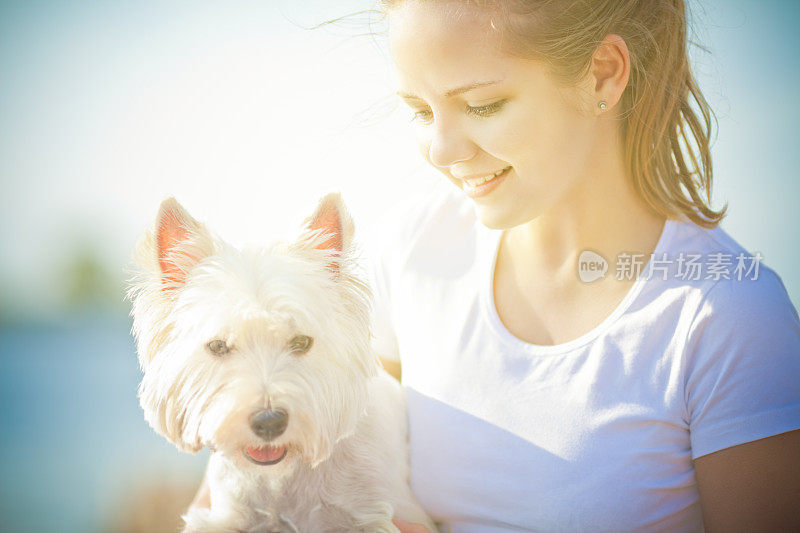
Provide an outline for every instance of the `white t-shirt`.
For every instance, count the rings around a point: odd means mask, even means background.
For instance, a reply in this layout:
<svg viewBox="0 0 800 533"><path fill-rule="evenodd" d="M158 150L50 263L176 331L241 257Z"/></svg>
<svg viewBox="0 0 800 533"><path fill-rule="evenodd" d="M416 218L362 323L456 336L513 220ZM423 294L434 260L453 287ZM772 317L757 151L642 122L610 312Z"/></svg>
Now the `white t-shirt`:
<svg viewBox="0 0 800 533"><path fill-rule="evenodd" d="M722 229L707 230L689 222L667 220L652 260L622 302L601 324L570 342L549 346L530 345L508 333L494 309L492 279L501 231L488 229L476 219L471 201L449 183L413 201L393 208L365 243L365 256L375 292L374 346L381 356L402 361L403 385L407 389L412 489L443 532L462 533L524 531L703 531L702 519L692 459L718 450L800 428L800 321L778 274L756 261ZM702 254L701 276L682 265L684 280L677 272L680 252L688 262L690 254ZM759 273L734 270L740 252ZM668 269L647 275L650 264ZM728 271L718 266L727 259Z"/></svg>

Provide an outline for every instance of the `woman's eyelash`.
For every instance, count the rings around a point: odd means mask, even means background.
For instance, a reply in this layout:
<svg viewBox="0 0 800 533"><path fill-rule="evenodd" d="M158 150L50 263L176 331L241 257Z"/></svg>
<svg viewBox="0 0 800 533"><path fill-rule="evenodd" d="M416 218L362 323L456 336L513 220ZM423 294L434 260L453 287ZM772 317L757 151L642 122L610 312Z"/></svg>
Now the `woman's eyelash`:
<svg viewBox="0 0 800 533"><path fill-rule="evenodd" d="M484 106L467 106L466 111L469 115L482 118L490 116L498 112L505 104L508 100L504 99ZM423 123L430 122L432 118L432 111L429 109L421 109L414 112L411 120L423 122Z"/></svg>
<svg viewBox="0 0 800 533"><path fill-rule="evenodd" d="M426 109L420 110L415 111L412 117L412 120L417 121L426 122L430 121L432 113L431 109Z"/></svg>
<svg viewBox="0 0 800 533"><path fill-rule="evenodd" d="M481 117L485 117L490 116L495 113L499 111L504 105L508 101L505 99L483 106L475 106L477 107L469 106L467 108L467 113L474 116Z"/></svg>

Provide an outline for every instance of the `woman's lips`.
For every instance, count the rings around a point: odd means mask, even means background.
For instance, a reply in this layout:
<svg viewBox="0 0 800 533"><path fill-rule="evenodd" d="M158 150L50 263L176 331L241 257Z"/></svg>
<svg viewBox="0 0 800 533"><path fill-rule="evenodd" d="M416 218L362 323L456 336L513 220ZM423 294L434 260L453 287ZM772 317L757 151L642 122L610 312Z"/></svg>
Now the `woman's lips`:
<svg viewBox="0 0 800 533"><path fill-rule="evenodd" d="M503 182L504 180L511 171L512 167L507 167L502 173L480 185L472 187L466 181L462 181L462 189L468 197L474 198L487 195Z"/></svg>

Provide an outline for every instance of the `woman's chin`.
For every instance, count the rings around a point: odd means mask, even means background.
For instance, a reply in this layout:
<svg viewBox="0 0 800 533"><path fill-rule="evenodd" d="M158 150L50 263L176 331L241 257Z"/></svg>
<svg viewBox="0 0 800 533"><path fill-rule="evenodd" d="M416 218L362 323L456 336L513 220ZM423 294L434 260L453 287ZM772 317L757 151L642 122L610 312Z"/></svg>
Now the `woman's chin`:
<svg viewBox="0 0 800 533"><path fill-rule="evenodd" d="M508 208L503 206L482 204L478 202L474 202L474 207L476 216L481 223L488 228L494 230L505 230L516 226L521 223L516 221L510 214Z"/></svg>

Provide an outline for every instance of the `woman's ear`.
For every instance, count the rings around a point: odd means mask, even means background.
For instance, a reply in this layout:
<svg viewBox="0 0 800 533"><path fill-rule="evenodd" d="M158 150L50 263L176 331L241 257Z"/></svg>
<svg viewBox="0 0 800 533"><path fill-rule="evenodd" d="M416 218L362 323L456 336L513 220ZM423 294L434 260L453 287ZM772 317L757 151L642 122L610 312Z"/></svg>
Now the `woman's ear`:
<svg viewBox="0 0 800 533"><path fill-rule="evenodd" d="M591 59L590 76L591 86L589 90L594 99L593 108L597 114L613 107L621 98L629 80L630 72L630 60L628 48L623 38L615 34L608 34L594 52ZM598 105L602 101L606 103L605 109L601 109Z"/></svg>

